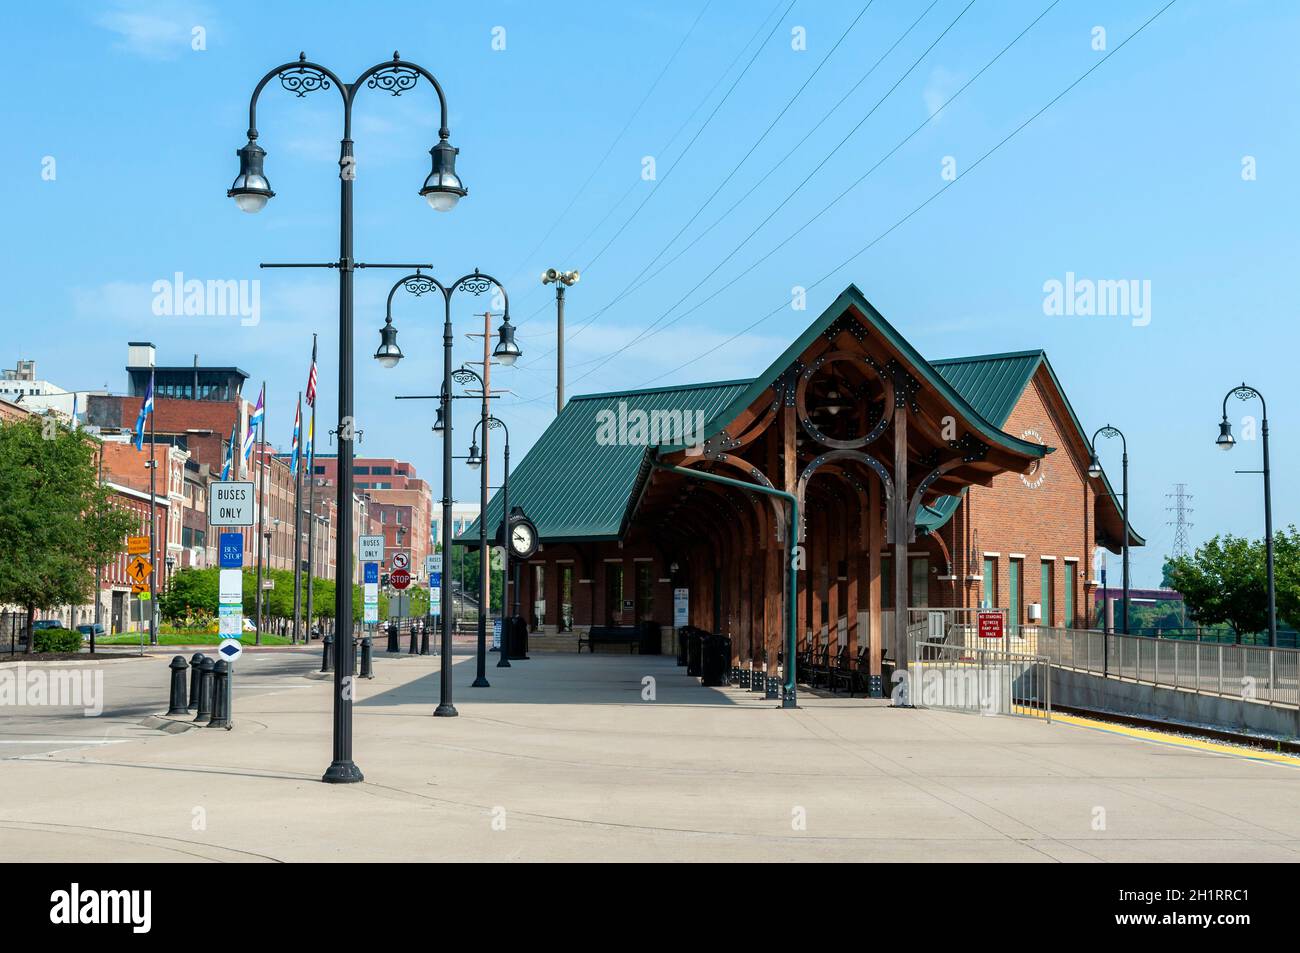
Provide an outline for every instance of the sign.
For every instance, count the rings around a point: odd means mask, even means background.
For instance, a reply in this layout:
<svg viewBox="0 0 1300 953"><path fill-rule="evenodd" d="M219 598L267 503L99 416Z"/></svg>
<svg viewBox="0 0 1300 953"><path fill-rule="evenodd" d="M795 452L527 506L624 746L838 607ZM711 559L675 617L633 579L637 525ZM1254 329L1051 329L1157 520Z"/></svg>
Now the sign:
<svg viewBox="0 0 1300 953"><path fill-rule="evenodd" d="M400 551L393 554L392 559L392 568L404 570L408 569L410 562L409 554Z"/></svg>
<svg viewBox="0 0 1300 953"><path fill-rule="evenodd" d="M977 629L979 638L1003 638L1003 614L999 611L982 611L977 611Z"/></svg>
<svg viewBox="0 0 1300 953"><path fill-rule="evenodd" d="M437 560L438 558L436 554L431 553L426 555L424 570L427 577L431 577L437 570Z"/></svg>
<svg viewBox="0 0 1300 953"><path fill-rule="evenodd" d="M223 568L219 570L219 605L232 605L242 606L243 594L243 572L238 569Z"/></svg>
<svg viewBox="0 0 1300 953"><path fill-rule="evenodd" d="M151 548L150 543L150 538L147 536L129 536L127 542L127 551L128 555L135 555L149 553Z"/></svg>
<svg viewBox="0 0 1300 953"><path fill-rule="evenodd" d="M359 561L379 563L383 561L384 539L383 535L364 535L359 537L358 555Z"/></svg>
<svg viewBox="0 0 1300 953"><path fill-rule="evenodd" d="M219 610L219 626L218 633L223 636L236 637L242 635L242 625L243 621L242 606L236 605L220 605Z"/></svg>
<svg viewBox="0 0 1300 953"><path fill-rule="evenodd" d="M429 589L440 589L442 577L440 570L436 570L429 573Z"/></svg>
<svg viewBox="0 0 1300 953"><path fill-rule="evenodd" d="M501 644L502 623L500 618L493 619L492 646L493 649L500 650Z"/></svg>
<svg viewBox="0 0 1300 953"><path fill-rule="evenodd" d="M396 568L390 574L390 583L395 589L402 590L406 589L409 585L411 581L411 577L409 571L404 568Z"/></svg>
<svg viewBox="0 0 1300 953"><path fill-rule="evenodd" d="M231 532L224 532L219 534L219 567L224 568L241 568L243 563L243 533Z"/></svg>
<svg viewBox="0 0 1300 953"><path fill-rule="evenodd" d="M128 565L126 569L128 576L138 585L142 586L146 585L150 577L152 566L150 562L142 556L136 556Z"/></svg>
<svg viewBox="0 0 1300 953"><path fill-rule="evenodd" d="M378 624L378 581L368 581L363 584L363 598L364 606L363 623L368 624ZM378 564L366 564L377 566Z"/></svg>
<svg viewBox="0 0 1300 953"><path fill-rule="evenodd" d="M254 524L254 483L250 481L220 481L212 483L209 495L209 523L214 526L250 526Z"/></svg>
<svg viewBox="0 0 1300 953"><path fill-rule="evenodd" d="M228 638L222 640L219 644L217 651L219 655L229 663L234 663L242 654L242 642L237 638Z"/></svg>
<svg viewBox="0 0 1300 953"><path fill-rule="evenodd" d="M264 578L262 581L262 590L273 590L275 587L275 583L273 578Z"/></svg>
<svg viewBox="0 0 1300 953"><path fill-rule="evenodd" d="M148 599L148 586L142 584L132 583L132 594L140 597L144 599Z"/></svg>
<svg viewBox="0 0 1300 953"><path fill-rule="evenodd" d="M366 562L363 566L363 583L373 583L377 584L379 581L378 563L374 562Z"/></svg>
<svg viewBox="0 0 1300 953"><path fill-rule="evenodd" d="M673 627L680 628L689 625L689 588L674 588L673 593Z"/></svg>

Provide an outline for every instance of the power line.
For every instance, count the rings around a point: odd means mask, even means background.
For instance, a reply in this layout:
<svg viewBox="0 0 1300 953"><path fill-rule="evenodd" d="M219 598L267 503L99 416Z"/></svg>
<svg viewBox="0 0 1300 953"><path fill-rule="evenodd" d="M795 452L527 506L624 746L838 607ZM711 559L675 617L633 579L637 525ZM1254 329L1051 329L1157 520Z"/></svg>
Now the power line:
<svg viewBox="0 0 1300 953"><path fill-rule="evenodd" d="M653 335L655 328L702 286L755 237L758 233L826 164L848 141L955 26L977 0L970 0L967 4L885 93L840 141L768 215L736 246L701 279L662 314L625 345L611 353L583 375L575 379L575 383L599 369L619 354ZM667 328L701 306L703 302L668 323ZM727 287L756 266L756 262L722 288ZM706 301L716 296L723 289L718 289Z"/></svg>
<svg viewBox="0 0 1300 953"><path fill-rule="evenodd" d="M1092 73L1122 49L1178 1L1170 0L1126 38L1042 107L986 152L964 171L940 188L883 232L835 266L810 286L809 290L824 283L913 217L959 181L965 178L987 159L1070 92ZM788 302L784 302L740 331L692 359L668 371L642 382L638 386L649 384L682 370L737 339L788 307Z"/></svg>

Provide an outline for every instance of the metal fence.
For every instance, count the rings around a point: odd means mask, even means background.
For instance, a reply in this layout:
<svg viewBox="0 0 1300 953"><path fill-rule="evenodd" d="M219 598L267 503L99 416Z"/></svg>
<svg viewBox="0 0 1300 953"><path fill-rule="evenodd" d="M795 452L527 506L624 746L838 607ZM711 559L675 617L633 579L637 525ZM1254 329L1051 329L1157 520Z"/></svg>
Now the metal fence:
<svg viewBox="0 0 1300 953"><path fill-rule="evenodd" d="M1051 689L1050 666L1044 657L990 648L982 648L928 641L914 637L909 629L909 676L906 687L909 703L921 707L962 711L987 715L1007 715L1036 717L1051 721ZM918 636L922 633L920 625L914 627Z"/></svg>

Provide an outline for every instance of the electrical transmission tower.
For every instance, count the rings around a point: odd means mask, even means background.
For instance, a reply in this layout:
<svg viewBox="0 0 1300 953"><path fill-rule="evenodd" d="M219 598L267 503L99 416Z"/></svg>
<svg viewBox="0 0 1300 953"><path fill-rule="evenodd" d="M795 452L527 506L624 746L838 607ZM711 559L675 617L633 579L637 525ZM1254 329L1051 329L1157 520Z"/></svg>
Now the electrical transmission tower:
<svg viewBox="0 0 1300 953"><path fill-rule="evenodd" d="M1174 537L1171 556L1177 557L1186 555L1189 547L1188 530L1194 525L1186 518L1195 510L1187 504L1194 497L1186 492L1186 484L1180 483L1174 485L1174 492L1166 494L1166 498L1173 500L1173 504L1166 507L1167 512L1173 513L1173 519L1168 521L1166 525L1174 526Z"/></svg>

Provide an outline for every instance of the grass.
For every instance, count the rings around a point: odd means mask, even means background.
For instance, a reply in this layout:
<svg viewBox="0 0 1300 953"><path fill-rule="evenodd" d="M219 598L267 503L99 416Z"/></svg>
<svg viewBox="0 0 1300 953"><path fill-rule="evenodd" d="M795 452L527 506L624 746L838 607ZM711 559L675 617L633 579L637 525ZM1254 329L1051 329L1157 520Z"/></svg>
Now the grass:
<svg viewBox="0 0 1300 953"><path fill-rule="evenodd" d="M224 637L217 634L202 632L160 632L158 637L159 645L218 645ZM122 634L96 637L96 645L139 645L141 641L141 633L128 633ZM288 637L273 635L264 633L261 637L261 645L286 645L291 643ZM252 644L255 634L246 632L243 636L243 641L247 644ZM146 632L143 637L147 645L148 637Z"/></svg>

